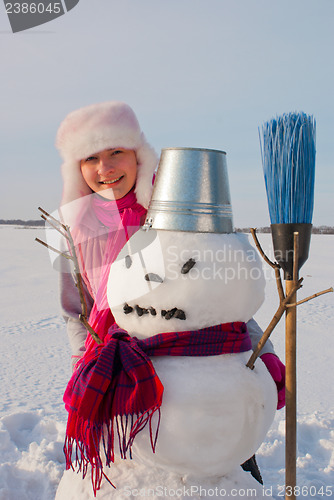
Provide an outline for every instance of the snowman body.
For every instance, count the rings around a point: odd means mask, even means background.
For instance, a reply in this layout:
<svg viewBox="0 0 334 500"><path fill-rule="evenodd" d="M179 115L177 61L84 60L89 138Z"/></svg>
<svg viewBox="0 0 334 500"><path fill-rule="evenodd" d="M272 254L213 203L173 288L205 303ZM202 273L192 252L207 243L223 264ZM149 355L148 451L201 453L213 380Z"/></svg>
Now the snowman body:
<svg viewBox="0 0 334 500"><path fill-rule="evenodd" d="M247 236L242 234L218 234L141 230L131 238L111 267L108 286L108 302L118 325L137 338L145 338L162 332L196 330L223 323L246 322L254 315L264 300L264 280L261 264L254 248L249 244ZM253 371L246 367L250 352L203 357L173 356L153 357L152 362L164 388L160 425L156 450L152 453L148 427L137 435L133 447L133 458L151 467L159 467L181 475L194 474L198 477L217 477L229 474L255 453L265 436L273 420L277 402L276 387L264 364L259 359Z"/></svg>
<svg viewBox="0 0 334 500"><path fill-rule="evenodd" d="M200 500L205 497L218 498L230 496L238 500L245 498L245 491L251 491L252 498L263 498L263 489L248 472L243 471L240 465L255 453L263 440L273 420L277 402L276 387L264 364L258 358L253 371L246 367L250 352L205 357L167 356L150 358L164 387L159 430L155 454L152 452L148 424L136 437L133 444L132 460L123 460L115 453L115 462L104 472L116 486L116 491L105 480L96 496L97 500L134 500L139 497L156 497ZM139 230L127 243L111 267L108 288L108 302L119 326L138 338L146 338L162 332L196 330L219 324L238 321L247 322L256 312L264 300L264 281L261 265L255 250L244 234L201 234L167 231ZM88 500L93 497L90 473L83 477L71 469L64 473L57 491L56 500Z"/></svg>

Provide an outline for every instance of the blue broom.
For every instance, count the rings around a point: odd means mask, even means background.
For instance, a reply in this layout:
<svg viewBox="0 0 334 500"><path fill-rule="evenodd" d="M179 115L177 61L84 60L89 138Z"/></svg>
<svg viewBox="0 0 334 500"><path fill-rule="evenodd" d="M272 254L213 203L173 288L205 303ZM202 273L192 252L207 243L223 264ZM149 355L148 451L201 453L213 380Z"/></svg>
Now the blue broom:
<svg viewBox="0 0 334 500"><path fill-rule="evenodd" d="M298 271L307 259L308 255L312 225L311 225L314 201L315 161L316 152L315 143L315 134L316 128L314 118L302 112L298 113L294 112L277 117L265 123L260 131L261 152L270 217L275 257L285 272L285 279L292 280L293 252L293 233L297 231L299 235Z"/></svg>
<svg viewBox="0 0 334 500"><path fill-rule="evenodd" d="M315 157L315 122L312 116L308 116L304 113L289 113L276 118L264 124L260 133L260 137L263 167L271 222L271 227L275 257L284 271L286 283L286 296L293 290L298 278L298 272L308 257L312 226L311 222L312 218L314 199ZM286 477L286 500L295 500L296 496L297 405L296 388L296 337L297 325L296 304L286 310L286 337L285 342L286 360L286 451L285 455ZM296 302L296 292L291 299L292 304Z"/></svg>

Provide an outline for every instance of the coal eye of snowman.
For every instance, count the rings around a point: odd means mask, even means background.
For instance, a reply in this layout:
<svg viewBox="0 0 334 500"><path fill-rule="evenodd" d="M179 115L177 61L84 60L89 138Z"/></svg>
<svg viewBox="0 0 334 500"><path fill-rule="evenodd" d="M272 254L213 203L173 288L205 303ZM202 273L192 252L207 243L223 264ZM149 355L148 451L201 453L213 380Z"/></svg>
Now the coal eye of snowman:
<svg viewBox="0 0 334 500"><path fill-rule="evenodd" d="M157 282L162 283L163 281L163 280L158 274L154 273L147 273L144 277L146 281Z"/></svg>
<svg viewBox="0 0 334 500"><path fill-rule="evenodd" d="M130 268L132 264L132 260L130 256L128 255L126 255L125 260L125 265L128 270Z"/></svg>
<svg viewBox="0 0 334 500"><path fill-rule="evenodd" d="M181 274L186 274L195 266L196 262L193 258L191 258L182 266L181 270Z"/></svg>

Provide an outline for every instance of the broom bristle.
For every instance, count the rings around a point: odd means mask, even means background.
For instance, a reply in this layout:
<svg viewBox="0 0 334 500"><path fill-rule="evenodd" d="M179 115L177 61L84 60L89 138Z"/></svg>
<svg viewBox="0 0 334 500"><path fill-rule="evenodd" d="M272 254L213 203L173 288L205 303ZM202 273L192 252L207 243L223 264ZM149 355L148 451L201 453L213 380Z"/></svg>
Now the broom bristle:
<svg viewBox="0 0 334 500"><path fill-rule="evenodd" d="M288 223L311 223L312 219L314 199L315 159L316 150L315 145L315 136L316 126L314 118L302 112L284 114L265 123L262 128L262 137L259 129L264 174L271 224Z"/></svg>

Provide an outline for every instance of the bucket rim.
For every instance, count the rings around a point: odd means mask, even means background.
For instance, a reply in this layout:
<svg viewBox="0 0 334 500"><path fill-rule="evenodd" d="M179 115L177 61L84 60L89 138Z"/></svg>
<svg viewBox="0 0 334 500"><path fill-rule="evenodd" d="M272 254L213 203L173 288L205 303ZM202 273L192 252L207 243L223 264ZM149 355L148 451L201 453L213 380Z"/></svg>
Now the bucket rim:
<svg viewBox="0 0 334 500"><path fill-rule="evenodd" d="M180 150L185 151L183 150L192 151L200 151L211 152L220 153L226 155L228 154L226 152L222 150L206 148L188 147L167 147L161 149L162 153L163 151L176 150Z"/></svg>

